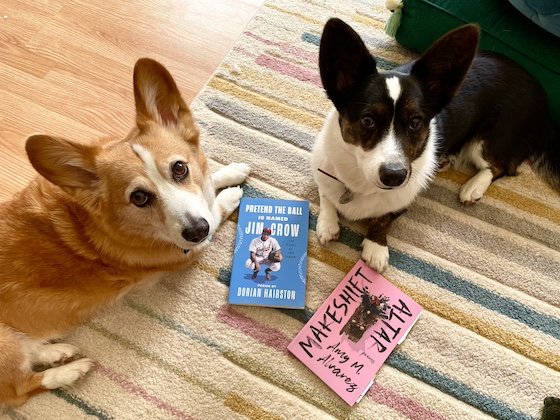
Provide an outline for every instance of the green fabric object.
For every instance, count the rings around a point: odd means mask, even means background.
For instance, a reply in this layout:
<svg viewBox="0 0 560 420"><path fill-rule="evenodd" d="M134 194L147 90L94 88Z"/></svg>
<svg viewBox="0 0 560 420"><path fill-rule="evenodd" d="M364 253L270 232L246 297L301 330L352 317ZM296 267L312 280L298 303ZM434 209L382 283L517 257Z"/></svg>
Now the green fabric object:
<svg viewBox="0 0 560 420"><path fill-rule="evenodd" d="M478 23L483 31L479 48L499 52L513 59L522 65L541 82L548 95L551 115L560 127L560 42L558 38L529 20L507 1L499 0L476 0L468 1L446 0L403 0L401 21L395 36L399 43L417 52L423 52L438 38L450 30L467 23Z"/></svg>
<svg viewBox="0 0 560 420"><path fill-rule="evenodd" d="M394 38L398 29L400 25L402 13L403 3L401 2L396 9L391 11L392 12L386 23L384 30L388 35Z"/></svg>
<svg viewBox="0 0 560 420"><path fill-rule="evenodd" d="M560 398L551 397L547 397L544 401L544 407L542 413L541 420L556 420L560 419Z"/></svg>

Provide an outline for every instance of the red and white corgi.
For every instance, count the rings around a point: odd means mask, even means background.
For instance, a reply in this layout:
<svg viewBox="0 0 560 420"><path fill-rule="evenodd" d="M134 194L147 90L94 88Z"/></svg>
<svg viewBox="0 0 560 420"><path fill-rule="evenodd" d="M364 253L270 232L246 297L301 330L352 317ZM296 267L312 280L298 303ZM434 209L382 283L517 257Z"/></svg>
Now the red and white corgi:
<svg viewBox="0 0 560 420"><path fill-rule="evenodd" d="M465 25L442 37L418 59L388 72L377 72L375 61L357 33L340 19L333 18L327 22L321 40L319 58L320 73L325 90L334 105L315 144L312 154L312 166L320 197L320 212L316 229L319 241L324 244L339 237L339 214L350 220L369 220L368 230L362 245L362 258L377 271L385 270L389 260L387 233L391 224L429 184L438 169L459 160L473 166L478 172L461 188L459 198L462 203L471 204L479 200L493 181L505 175L512 176L523 161L530 159L533 169L560 192L560 136L549 115L546 95L540 84L518 64L497 53L477 52L480 31L477 25Z"/></svg>
<svg viewBox="0 0 560 420"><path fill-rule="evenodd" d="M27 139L26 148L30 161L40 175L13 199L0 205L0 405L21 406L30 396L52 389L71 385L93 367L93 361L79 356L79 350L72 345L49 342L90 319L102 308L121 298L133 289L153 283L165 272L185 268L203 252L220 223L238 207L242 193L241 187L226 188L243 182L250 172L246 164L232 164L211 175L208 163L200 146L199 134L192 115L169 72L161 64L149 59L139 59L134 70L134 89L136 108L136 125L126 137L102 139L86 145L55 137L36 135ZM225 188L216 196L216 189Z"/></svg>

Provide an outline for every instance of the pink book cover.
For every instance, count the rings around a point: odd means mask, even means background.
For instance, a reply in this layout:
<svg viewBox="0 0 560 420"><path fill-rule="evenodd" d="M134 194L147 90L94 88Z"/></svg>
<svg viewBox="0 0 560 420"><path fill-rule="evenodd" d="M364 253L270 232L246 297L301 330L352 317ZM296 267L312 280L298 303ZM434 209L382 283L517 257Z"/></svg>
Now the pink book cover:
<svg viewBox="0 0 560 420"><path fill-rule="evenodd" d="M299 359L351 406L358 402L371 386L377 372L397 345L402 342L422 312L421 306L360 260L356 264L288 346L289 351Z"/></svg>

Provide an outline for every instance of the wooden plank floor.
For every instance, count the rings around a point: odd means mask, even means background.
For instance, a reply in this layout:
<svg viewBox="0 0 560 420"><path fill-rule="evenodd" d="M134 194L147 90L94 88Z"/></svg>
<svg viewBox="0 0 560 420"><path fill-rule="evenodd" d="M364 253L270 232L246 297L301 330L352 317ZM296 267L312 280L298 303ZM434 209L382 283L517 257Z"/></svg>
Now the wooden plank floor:
<svg viewBox="0 0 560 420"><path fill-rule="evenodd" d="M106 135L125 135L135 122L132 85L132 71L135 61L141 57L151 57L161 62L170 70L186 100L190 103L208 80L264 0L1 0L0 5L0 200L6 199L24 186L35 173L27 159L24 148L27 137L32 134L44 133L82 141Z"/></svg>

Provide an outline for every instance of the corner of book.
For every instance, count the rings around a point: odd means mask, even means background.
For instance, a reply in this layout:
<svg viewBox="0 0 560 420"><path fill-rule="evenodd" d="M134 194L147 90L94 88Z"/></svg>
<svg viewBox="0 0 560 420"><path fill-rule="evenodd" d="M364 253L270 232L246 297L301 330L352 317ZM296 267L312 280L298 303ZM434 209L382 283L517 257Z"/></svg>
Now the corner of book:
<svg viewBox="0 0 560 420"><path fill-rule="evenodd" d="M375 380L375 376L371 381L364 389L364 390L357 400L356 399L355 404L359 403L365 395L369 390L373 384Z"/></svg>

